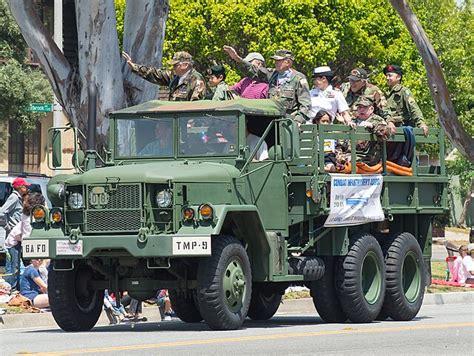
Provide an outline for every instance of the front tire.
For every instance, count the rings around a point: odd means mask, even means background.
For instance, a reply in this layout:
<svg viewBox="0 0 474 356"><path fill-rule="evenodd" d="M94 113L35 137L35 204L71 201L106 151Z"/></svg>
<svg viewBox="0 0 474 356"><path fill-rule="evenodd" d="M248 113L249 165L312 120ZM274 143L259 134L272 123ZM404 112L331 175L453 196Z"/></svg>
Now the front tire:
<svg viewBox="0 0 474 356"><path fill-rule="evenodd" d="M419 243L413 235L406 232L395 234L384 246L384 250L386 269L386 292L382 312L397 321L408 321L413 319L419 311L422 305L424 295L425 279L424 264L422 252Z"/></svg>
<svg viewBox="0 0 474 356"><path fill-rule="evenodd" d="M175 290L169 290L169 295L172 308L174 312L175 312L179 319L187 323L200 323L203 319L197 305L194 295L184 295L180 294Z"/></svg>
<svg viewBox="0 0 474 356"><path fill-rule="evenodd" d="M241 243L233 237L220 235L212 239L212 255L206 258L202 258L199 264L197 277L198 285L198 299L199 309L203 318L211 329L220 330L231 330L238 329L243 323L247 315L250 303L252 290L252 280L250 262L247 254Z"/></svg>
<svg viewBox="0 0 474 356"><path fill-rule="evenodd" d="M48 282L48 294L51 311L54 318L59 327L66 331L87 331L94 327L98 320L102 310L104 295L104 290L93 290L88 284L88 282L95 280L99 277L90 267L84 264L77 264L72 271L58 271L53 268L49 271ZM51 263L55 263L59 261L51 261Z"/></svg>
<svg viewBox="0 0 474 356"><path fill-rule="evenodd" d="M337 278L336 276L337 293L343 310L351 321L357 323L364 323L371 322L376 319L380 312L384 301L385 289L385 268L383 256L381 248L378 242L370 233L364 232L357 232L351 238L350 245L348 254L343 258L337 268Z"/></svg>
<svg viewBox="0 0 474 356"><path fill-rule="evenodd" d="M271 318L277 311L281 303L282 297L281 293L275 291L269 287L265 287L261 285L254 284L252 287L252 295L248 315L251 319L256 320L267 320Z"/></svg>

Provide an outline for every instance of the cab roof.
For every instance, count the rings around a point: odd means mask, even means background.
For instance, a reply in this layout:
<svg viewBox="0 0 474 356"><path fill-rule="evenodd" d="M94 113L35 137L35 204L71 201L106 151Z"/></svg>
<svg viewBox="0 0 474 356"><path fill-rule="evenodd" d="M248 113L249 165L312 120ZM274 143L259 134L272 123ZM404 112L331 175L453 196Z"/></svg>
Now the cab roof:
<svg viewBox="0 0 474 356"><path fill-rule="evenodd" d="M238 98L238 99L222 101L208 100L203 100L187 102L181 101L167 101L153 100L134 106L115 111L111 113L112 115L123 114L137 114L170 113L193 112L202 112L237 111L246 114L270 116L284 116L285 110L283 106L277 101L269 99L250 99Z"/></svg>

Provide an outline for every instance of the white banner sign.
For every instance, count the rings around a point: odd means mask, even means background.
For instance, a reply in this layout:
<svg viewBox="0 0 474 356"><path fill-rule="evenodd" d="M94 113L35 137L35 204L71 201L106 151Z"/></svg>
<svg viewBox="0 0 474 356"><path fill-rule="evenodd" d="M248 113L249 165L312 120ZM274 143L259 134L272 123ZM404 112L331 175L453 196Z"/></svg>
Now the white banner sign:
<svg viewBox="0 0 474 356"><path fill-rule="evenodd" d="M376 221L384 221L384 215L380 200L383 182L383 177L380 175L359 175L331 174L330 211L330 213L324 225L325 227L342 226L358 225Z"/></svg>

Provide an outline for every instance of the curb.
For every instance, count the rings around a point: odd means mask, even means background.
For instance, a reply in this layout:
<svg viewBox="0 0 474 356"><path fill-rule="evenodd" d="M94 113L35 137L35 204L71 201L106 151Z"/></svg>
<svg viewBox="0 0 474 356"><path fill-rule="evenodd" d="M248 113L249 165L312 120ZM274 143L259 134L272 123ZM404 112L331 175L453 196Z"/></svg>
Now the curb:
<svg viewBox="0 0 474 356"><path fill-rule="evenodd" d="M57 327L56 323L51 312L35 314L34 313L22 314L10 314L0 315L0 330L40 327ZM474 304L474 292L453 292L449 293L424 294L423 306L434 305L459 304ZM276 315L287 315L316 313L313 303L312 298L295 299L284 300L277 311ZM159 311L157 307L143 307L143 316L147 317L149 322L159 322L161 319ZM105 313L102 313L96 326L110 326Z"/></svg>

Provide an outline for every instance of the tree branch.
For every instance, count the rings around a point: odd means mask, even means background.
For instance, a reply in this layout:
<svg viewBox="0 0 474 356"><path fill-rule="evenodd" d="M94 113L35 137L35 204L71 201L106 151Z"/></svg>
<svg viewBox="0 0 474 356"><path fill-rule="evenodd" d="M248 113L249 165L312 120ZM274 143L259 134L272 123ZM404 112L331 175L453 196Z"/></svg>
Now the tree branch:
<svg viewBox="0 0 474 356"><path fill-rule="evenodd" d="M441 66L437 56L428 38L416 16L412 11L405 0L389 0L394 9L396 10L408 29L419 51L424 63L432 97L434 101L436 110L438 114L439 121L453 145L467 158L474 163L474 139L468 135L461 124L458 119L451 100Z"/></svg>
<svg viewBox="0 0 474 356"><path fill-rule="evenodd" d="M68 100L67 89L69 85L71 72L71 67L62 53L55 43L51 34L47 31L36 12L32 0L17 1L15 0L6 0L12 14L19 26L21 32L27 44L33 51L49 81L57 98L59 103L66 109L66 104ZM73 117L70 111L66 110L70 117Z"/></svg>

